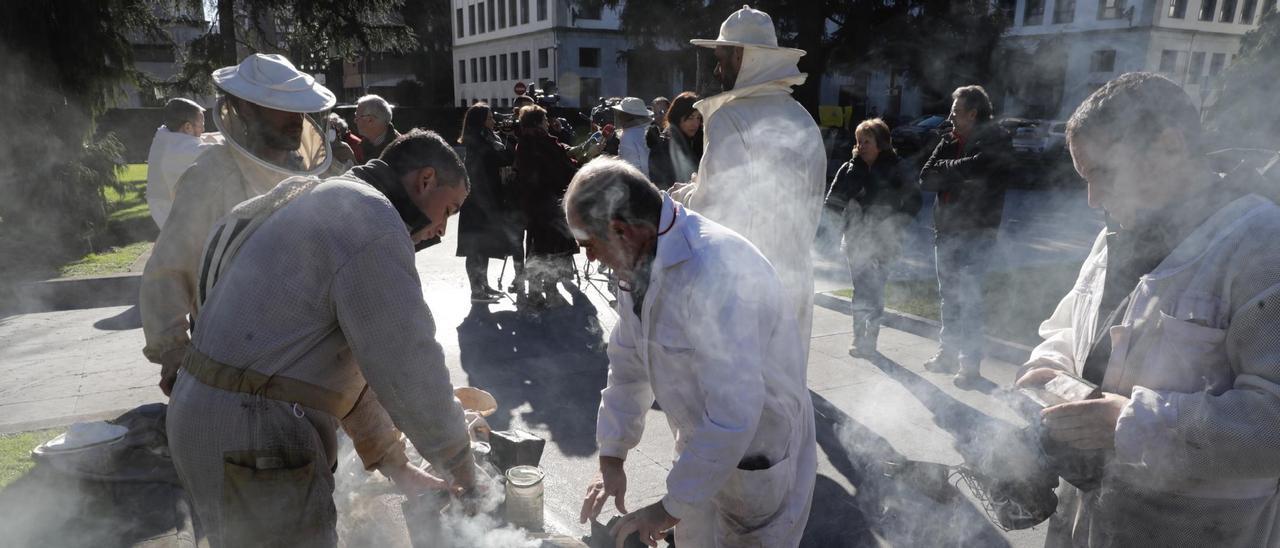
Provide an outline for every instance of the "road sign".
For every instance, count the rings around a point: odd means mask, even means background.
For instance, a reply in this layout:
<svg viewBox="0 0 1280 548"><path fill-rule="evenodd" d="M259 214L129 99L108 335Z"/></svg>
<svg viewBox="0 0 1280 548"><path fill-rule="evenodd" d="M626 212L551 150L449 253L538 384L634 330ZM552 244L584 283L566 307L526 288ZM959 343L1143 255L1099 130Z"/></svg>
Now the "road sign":
<svg viewBox="0 0 1280 548"><path fill-rule="evenodd" d="M517 96L526 94L527 88L525 83L519 80L514 86L514 92Z"/></svg>

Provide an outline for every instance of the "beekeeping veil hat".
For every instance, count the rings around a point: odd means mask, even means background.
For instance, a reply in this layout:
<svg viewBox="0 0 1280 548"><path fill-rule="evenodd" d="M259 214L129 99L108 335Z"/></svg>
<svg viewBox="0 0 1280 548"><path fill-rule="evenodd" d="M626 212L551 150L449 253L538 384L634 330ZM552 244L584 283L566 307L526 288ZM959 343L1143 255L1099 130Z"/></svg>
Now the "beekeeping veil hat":
<svg viewBox="0 0 1280 548"><path fill-rule="evenodd" d="M802 84L807 76L799 71L797 61L807 53L803 50L778 46L777 34L771 17L766 13L745 5L731 15L721 24L719 36L715 39L694 39L689 42L695 46L714 48L721 46L742 47L744 51L741 65L733 90L700 101L694 106L707 118L723 103L737 97L767 93L790 93L790 86Z"/></svg>
<svg viewBox="0 0 1280 548"><path fill-rule="evenodd" d="M323 127L323 113L336 105L335 95L312 76L300 71L284 56L276 54L254 54L245 58L239 65L220 68L211 74L215 84L225 94L274 110L303 114L303 127L299 148L290 155L290 165L282 166L256 156L246 147L248 129L244 120L235 110L225 96L220 98L214 110L214 121L235 153L234 157L246 177L270 182L268 188L284 178L297 175L319 175L327 171L331 164L331 149Z"/></svg>
<svg viewBox="0 0 1280 548"><path fill-rule="evenodd" d="M286 57L276 54L254 54L245 58L239 65L220 68L211 75L216 86L227 93L265 107L286 112L311 113L327 110L335 106L336 98L334 94L310 75L297 70Z"/></svg>

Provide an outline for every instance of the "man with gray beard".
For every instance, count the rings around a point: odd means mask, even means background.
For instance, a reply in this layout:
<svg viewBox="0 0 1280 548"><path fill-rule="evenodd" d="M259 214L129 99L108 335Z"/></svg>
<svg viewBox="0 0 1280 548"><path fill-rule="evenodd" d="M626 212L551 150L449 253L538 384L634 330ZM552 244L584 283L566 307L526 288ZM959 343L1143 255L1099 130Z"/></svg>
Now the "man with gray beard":
<svg viewBox="0 0 1280 548"><path fill-rule="evenodd" d="M1201 146L1202 129L1197 109L1179 85L1154 73L1127 73L1101 87L1080 106L1068 122L1067 139L1076 169L1087 182L1089 204L1108 213L1108 227L1099 234L1074 286L1039 330L1045 340L1034 349L1016 384L1036 388L1068 372L1100 386L1100 397L1051 406L1042 412L1042 422L1051 441L1046 450L1059 461L1095 462L1099 465L1064 472L1046 543L1050 546L1276 546L1280 541L1280 347L1275 342L1280 319L1280 263L1280 207L1266 198L1231 188L1208 168Z"/></svg>

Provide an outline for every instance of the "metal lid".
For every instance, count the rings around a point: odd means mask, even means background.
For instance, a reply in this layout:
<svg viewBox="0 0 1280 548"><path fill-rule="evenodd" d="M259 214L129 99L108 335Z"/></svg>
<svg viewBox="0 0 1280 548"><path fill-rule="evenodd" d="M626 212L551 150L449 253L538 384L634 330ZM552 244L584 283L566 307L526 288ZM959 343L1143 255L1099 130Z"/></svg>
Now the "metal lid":
<svg viewBox="0 0 1280 548"><path fill-rule="evenodd" d="M536 485L542 481L545 476L545 472L540 468L535 466L519 465L508 469L505 474L508 482L512 485L518 487L526 487Z"/></svg>

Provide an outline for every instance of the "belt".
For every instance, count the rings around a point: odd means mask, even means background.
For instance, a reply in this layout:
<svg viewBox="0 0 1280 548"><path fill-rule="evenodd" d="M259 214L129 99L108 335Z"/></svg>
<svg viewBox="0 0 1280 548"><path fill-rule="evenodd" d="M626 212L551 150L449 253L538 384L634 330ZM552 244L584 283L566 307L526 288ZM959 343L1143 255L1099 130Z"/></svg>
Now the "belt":
<svg viewBox="0 0 1280 548"><path fill-rule="evenodd" d="M345 418L354 408L367 390L367 385L357 394L349 395L300 380L264 374L256 371L238 368L221 363L188 346L182 366L192 377L211 387L228 391L254 395L288 403L293 403L324 412L338 418Z"/></svg>

